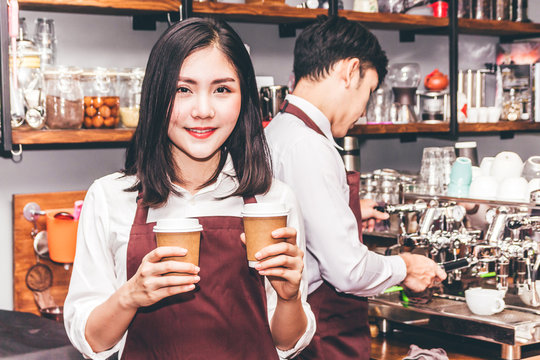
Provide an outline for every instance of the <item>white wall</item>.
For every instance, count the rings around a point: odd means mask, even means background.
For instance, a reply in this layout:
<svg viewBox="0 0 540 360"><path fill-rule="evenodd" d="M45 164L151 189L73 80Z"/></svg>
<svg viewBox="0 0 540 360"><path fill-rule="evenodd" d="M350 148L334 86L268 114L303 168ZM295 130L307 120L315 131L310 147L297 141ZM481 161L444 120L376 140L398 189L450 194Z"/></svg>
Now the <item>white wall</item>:
<svg viewBox="0 0 540 360"><path fill-rule="evenodd" d="M52 150L23 150L22 161L16 163L6 158L0 158L0 290L0 309L12 309L12 194L32 193L86 189L94 179L123 167L124 149L116 148L83 149L72 147ZM36 17L50 17L55 19L58 42L58 63L82 66L106 66L113 67L144 66L153 43L165 29L165 23L158 23L158 31L132 31L130 17L31 12L25 11L21 15L26 17L29 31L33 32L33 23ZM279 38L277 25L243 24L233 24L244 40L249 45L257 75L273 75L277 84L286 84L292 69L292 57L294 38ZM369 139L362 142L361 149L362 169L367 171L383 167L415 171L419 170L421 153L424 146L451 144L448 140L432 138L420 138L415 142L402 143L397 139ZM420 61L422 72L426 74L437 67L444 72L448 72L447 38L435 36L417 36L416 43L399 43L399 33L392 31L375 31L392 62L405 61ZM477 136L479 156L493 155L501 150L514 150L524 158L534 154L540 154L540 134L522 134L508 140L500 140L498 136ZM481 67L494 52L494 44L498 41L495 37L460 36L460 68ZM533 20L540 22L540 5L535 2L530 7L529 13Z"/></svg>

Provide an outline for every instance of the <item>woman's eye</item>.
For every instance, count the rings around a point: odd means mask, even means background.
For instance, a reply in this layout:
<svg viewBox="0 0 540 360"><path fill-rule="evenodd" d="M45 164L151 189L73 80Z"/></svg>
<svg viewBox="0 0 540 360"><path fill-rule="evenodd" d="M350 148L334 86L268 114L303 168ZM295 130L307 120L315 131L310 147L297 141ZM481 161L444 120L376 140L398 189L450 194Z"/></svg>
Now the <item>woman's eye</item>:
<svg viewBox="0 0 540 360"><path fill-rule="evenodd" d="M177 88L177 92L182 93L188 93L190 90L186 87L181 87L183 86Z"/></svg>
<svg viewBox="0 0 540 360"><path fill-rule="evenodd" d="M216 90L217 93L226 93L231 91L227 88L228 87L223 86L219 87Z"/></svg>

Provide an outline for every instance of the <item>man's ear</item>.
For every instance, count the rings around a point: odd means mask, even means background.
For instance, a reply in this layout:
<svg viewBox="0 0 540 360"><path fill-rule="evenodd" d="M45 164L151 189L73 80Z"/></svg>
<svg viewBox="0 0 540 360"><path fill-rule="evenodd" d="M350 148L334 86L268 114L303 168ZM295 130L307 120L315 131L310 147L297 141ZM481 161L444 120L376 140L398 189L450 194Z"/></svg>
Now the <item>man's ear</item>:
<svg viewBox="0 0 540 360"><path fill-rule="evenodd" d="M351 58L343 60L344 70L344 79L346 87L357 86L360 74L359 72L360 60L357 58Z"/></svg>

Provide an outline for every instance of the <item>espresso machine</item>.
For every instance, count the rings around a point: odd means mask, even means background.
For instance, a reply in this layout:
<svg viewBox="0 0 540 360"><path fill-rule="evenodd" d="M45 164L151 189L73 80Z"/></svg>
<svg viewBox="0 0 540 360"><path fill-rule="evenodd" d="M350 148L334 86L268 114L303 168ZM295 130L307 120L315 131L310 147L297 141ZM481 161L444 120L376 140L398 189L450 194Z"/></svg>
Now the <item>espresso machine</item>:
<svg viewBox="0 0 540 360"><path fill-rule="evenodd" d="M397 63L389 66L387 78L394 94L394 104L396 112L394 122L402 124L407 123L413 123L417 122L416 99L416 92L421 78L420 75L420 68L418 63Z"/></svg>
<svg viewBox="0 0 540 360"><path fill-rule="evenodd" d="M455 198L443 196L428 196L406 191L407 187L399 186L403 190L398 197L400 202L384 205L383 210L390 214L390 220L397 223L366 233L364 237L374 241L378 236L386 246L374 248L387 255L406 251L426 255L439 264L447 272L447 278L443 283L420 294L412 294L401 288L370 298L370 312L372 321L376 322L383 333L402 326L416 326L429 330L476 339L501 345L501 358L511 360L520 359L523 347L540 345L540 279L538 275L540 267L540 204L532 193L530 203L520 203L501 201ZM493 315L474 315L465 303L464 290L474 287L497 289L504 294L505 309ZM477 204L480 210L476 216L485 217L482 228L472 228L470 218L463 205L469 203ZM387 241L390 237L395 240L391 246Z"/></svg>

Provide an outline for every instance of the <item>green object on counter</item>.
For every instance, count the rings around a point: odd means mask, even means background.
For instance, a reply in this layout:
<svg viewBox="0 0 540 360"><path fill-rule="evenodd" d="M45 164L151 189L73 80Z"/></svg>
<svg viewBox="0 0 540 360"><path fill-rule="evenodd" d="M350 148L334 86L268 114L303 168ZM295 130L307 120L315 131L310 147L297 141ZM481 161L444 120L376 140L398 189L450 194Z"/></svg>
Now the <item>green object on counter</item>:
<svg viewBox="0 0 540 360"><path fill-rule="evenodd" d="M401 295L402 304L404 307L408 307L409 303L409 299L408 297L402 289L400 296Z"/></svg>
<svg viewBox="0 0 540 360"><path fill-rule="evenodd" d="M391 293L399 291L402 291L403 289L403 287L395 285L396 286L393 286L383 291L383 293Z"/></svg>
<svg viewBox="0 0 540 360"><path fill-rule="evenodd" d="M482 278L492 277L496 276L496 272L487 272L489 273L481 274L478 276Z"/></svg>

